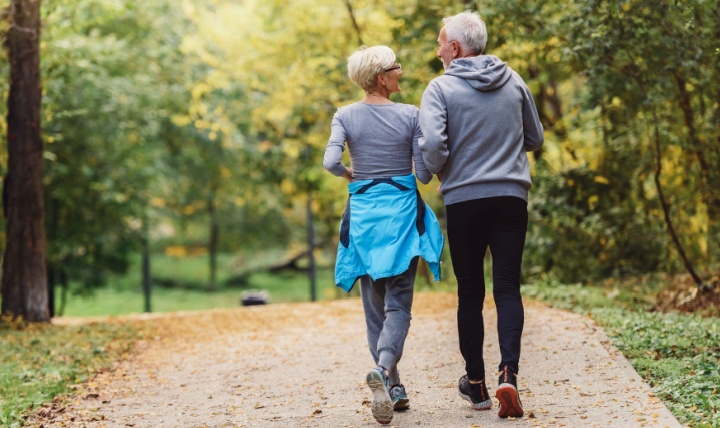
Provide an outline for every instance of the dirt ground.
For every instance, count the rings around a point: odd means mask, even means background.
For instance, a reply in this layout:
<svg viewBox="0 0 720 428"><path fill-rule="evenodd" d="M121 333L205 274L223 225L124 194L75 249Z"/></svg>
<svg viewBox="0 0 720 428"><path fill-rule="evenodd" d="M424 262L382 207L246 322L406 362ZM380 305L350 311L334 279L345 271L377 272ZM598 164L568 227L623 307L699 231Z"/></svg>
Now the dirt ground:
<svg viewBox="0 0 720 428"><path fill-rule="evenodd" d="M363 379L374 365L366 344L361 303L357 298L329 302L273 305L204 312L157 315L128 322L161 322L167 325L159 338L140 344L133 356L76 388L76 394L36 413L26 426L39 427L321 427L379 427L369 412L370 391ZM395 413L391 427L681 427L677 421L592 321L579 315L553 309L534 303L526 303L526 319L518 385L526 412L524 418L503 420L497 417L497 400L490 411L475 411L457 395L457 381L465 368L458 347L456 324L456 295L445 293L416 293L412 324L400 369L410 400L410 410ZM495 327L496 315L491 301L486 306L486 367L496 367L499 356ZM489 382L491 396L496 384Z"/></svg>

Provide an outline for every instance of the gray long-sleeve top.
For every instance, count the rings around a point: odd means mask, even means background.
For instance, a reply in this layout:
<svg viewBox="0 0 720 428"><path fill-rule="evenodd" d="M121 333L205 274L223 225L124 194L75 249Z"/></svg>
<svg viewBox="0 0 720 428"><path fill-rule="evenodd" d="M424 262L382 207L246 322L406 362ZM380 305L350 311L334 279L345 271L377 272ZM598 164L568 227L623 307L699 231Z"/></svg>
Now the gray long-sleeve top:
<svg viewBox="0 0 720 428"><path fill-rule="evenodd" d="M343 175L346 169L341 160L346 141L349 148L354 180L385 178L411 174L414 160L416 178L425 185L431 180L432 175L425 166L418 144L421 134L418 117L419 112L416 106L398 103L386 104L372 104L357 102L338 109L333 118L331 126L331 133L325 152L323 164L328 171L337 176Z"/></svg>
<svg viewBox="0 0 720 428"><path fill-rule="evenodd" d="M453 60L444 74L431 81L423 96L420 111L420 124L423 136L419 143L428 169L434 173L443 172L442 190L445 205L476 199L499 196L514 196L527 200L531 182L530 171L526 151L537 151L543 144L543 129L531 93L521 77L497 57L488 55Z"/></svg>

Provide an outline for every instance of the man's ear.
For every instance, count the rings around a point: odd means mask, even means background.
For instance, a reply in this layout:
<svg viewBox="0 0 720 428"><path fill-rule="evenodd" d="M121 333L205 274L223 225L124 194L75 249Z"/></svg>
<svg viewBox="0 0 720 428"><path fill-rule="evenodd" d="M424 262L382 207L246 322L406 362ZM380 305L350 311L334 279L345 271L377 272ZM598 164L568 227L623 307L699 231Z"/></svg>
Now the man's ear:
<svg viewBox="0 0 720 428"><path fill-rule="evenodd" d="M453 50L453 57L455 58L459 58L461 55L461 47L457 41L454 40L450 42L452 44Z"/></svg>

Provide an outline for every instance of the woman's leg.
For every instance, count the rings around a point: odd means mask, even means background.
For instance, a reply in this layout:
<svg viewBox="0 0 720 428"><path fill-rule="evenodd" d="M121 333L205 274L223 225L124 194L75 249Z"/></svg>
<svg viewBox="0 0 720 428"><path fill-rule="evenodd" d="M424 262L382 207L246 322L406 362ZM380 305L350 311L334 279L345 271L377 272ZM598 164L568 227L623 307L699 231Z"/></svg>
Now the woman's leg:
<svg viewBox="0 0 720 428"><path fill-rule="evenodd" d="M399 373L397 369L397 364L402 357L405 341L410 327L415 277L417 268L418 258L414 257L407 271L400 275L383 279L385 283L385 297L384 308L385 320L377 344L378 359L379 365L388 369L390 386L400 383Z"/></svg>
<svg viewBox="0 0 720 428"><path fill-rule="evenodd" d="M366 331L368 346L376 365L379 365L378 342L385 320L384 306L385 298L385 285L382 279L376 282L371 279L369 275L360 276L360 290L366 322Z"/></svg>

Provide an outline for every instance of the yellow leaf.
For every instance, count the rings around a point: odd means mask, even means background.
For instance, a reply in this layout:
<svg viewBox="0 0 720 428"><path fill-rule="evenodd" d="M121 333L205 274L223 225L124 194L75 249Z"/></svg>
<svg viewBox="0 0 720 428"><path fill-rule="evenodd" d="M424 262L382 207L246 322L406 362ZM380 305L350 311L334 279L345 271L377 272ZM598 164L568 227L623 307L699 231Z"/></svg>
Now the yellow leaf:
<svg viewBox="0 0 720 428"><path fill-rule="evenodd" d="M182 127L186 126L191 123L191 119L188 116L184 115L172 115L171 118L172 123L180 127Z"/></svg>
<svg viewBox="0 0 720 428"><path fill-rule="evenodd" d="M280 185L282 191L287 194L291 194L295 193L296 187L294 183L288 180L284 180L281 184L281 187Z"/></svg>
<svg viewBox="0 0 720 428"><path fill-rule="evenodd" d="M605 184L609 184L609 180L606 178L602 176L595 176L594 180L596 183Z"/></svg>
<svg viewBox="0 0 720 428"><path fill-rule="evenodd" d="M150 203L155 207L162 208L166 206L166 201L162 198L156 197L152 197Z"/></svg>
<svg viewBox="0 0 720 428"><path fill-rule="evenodd" d="M593 195L588 198L588 204L590 209L594 209L595 206L599 200L599 198L597 195Z"/></svg>
<svg viewBox="0 0 720 428"><path fill-rule="evenodd" d="M182 246L169 246L165 248L164 253L169 256L176 257L184 257L187 255L187 251L186 247Z"/></svg>

